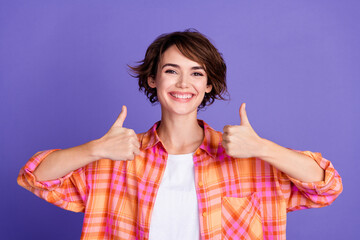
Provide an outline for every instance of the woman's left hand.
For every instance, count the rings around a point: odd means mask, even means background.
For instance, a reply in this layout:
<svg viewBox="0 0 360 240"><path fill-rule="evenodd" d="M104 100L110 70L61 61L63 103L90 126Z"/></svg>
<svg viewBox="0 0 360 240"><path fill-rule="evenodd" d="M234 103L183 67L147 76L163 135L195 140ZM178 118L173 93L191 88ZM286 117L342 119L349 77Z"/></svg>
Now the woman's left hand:
<svg viewBox="0 0 360 240"><path fill-rule="evenodd" d="M263 138L259 137L250 124L246 112L245 107L245 103L242 103L240 107L239 112L241 122L240 125L236 125L232 126L227 124L223 129L223 137L222 144L225 149L226 153L230 156L236 158L244 158L259 157L264 149L265 144Z"/></svg>

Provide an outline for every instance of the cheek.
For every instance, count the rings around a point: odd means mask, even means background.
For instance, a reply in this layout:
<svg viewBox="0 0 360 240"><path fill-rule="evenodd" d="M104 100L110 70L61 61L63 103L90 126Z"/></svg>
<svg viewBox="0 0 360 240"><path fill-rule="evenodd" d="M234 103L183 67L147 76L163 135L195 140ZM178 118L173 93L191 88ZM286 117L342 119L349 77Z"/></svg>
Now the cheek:
<svg viewBox="0 0 360 240"><path fill-rule="evenodd" d="M168 97L167 94L171 86L170 81L165 80L164 82L164 79L159 79L159 81L157 83L157 88L156 86L157 92L157 96L160 103L163 103L164 99L166 99Z"/></svg>
<svg viewBox="0 0 360 240"><path fill-rule="evenodd" d="M157 79L157 87L158 89L162 89L163 90L168 88L176 83L176 80L174 78L161 76Z"/></svg>
<svg viewBox="0 0 360 240"><path fill-rule="evenodd" d="M204 82L197 84L196 88L197 88L199 93L204 93L204 94L209 91L208 90L205 80Z"/></svg>
<svg viewBox="0 0 360 240"><path fill-rule="evenodd" d="M158 94L161 93L165 88L166 90L166 85L164 83L161 79L157 79L156 84L156 89Z"/></svg>

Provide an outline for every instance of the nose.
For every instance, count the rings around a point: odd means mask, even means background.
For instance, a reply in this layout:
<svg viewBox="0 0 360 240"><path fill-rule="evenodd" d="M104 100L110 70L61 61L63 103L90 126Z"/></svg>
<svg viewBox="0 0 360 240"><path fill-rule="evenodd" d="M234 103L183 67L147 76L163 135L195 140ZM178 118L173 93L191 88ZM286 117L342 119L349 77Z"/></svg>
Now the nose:
<svg viewBox="0 0 360 240"><path fill-rule="evenodd" d="M187 88L189 84L187 77L185 77L185 76L181 74L178 79L178 80L176 84L177 87L182 88Z"/></svg>

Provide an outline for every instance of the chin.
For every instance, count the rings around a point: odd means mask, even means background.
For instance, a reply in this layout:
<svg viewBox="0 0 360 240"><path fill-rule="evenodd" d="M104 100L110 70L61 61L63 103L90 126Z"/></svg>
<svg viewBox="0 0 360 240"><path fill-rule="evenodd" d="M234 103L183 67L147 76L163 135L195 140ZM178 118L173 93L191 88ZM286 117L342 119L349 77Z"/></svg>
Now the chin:
<svg viewBox="0 0 360 240"><path fill-rule="evenodd" d="M193 108L195 107L188 108L190 107L172 107L170 108L162 108L162 111L164 111L168 112L172 114L180 115L184 116L182 115L190 115L194 114L194 111L196 115L197 111L197 107Z"/></svg>

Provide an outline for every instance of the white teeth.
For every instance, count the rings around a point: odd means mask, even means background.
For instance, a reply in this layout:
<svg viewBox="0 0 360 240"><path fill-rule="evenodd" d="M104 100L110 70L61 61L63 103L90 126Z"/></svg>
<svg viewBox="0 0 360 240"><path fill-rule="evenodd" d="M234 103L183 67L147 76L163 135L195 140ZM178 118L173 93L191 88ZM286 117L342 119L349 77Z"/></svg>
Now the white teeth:
<svg viewBox="0 0 360 240"><path fill-rule="evenodd" d="M192 94L180 94L182 95L178 94L174 94L172 93L170 94L176 98L187 99L188 99L192 97Z"/></svg>

